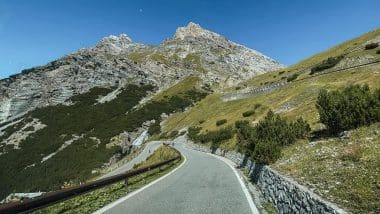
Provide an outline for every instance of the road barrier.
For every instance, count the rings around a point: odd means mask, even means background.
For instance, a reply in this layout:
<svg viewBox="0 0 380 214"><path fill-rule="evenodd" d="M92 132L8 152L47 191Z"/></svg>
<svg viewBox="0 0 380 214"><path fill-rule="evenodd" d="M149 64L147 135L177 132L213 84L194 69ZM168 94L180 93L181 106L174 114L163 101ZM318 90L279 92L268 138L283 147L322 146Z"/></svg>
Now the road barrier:
<svg viewBox="0 0 380 214"><path fill-rule="evenodd" d="M11 202L6 204L0 205L0 214L15 213L28 213L35 210L51 205L55 203L69 199L105 186L111 184L122 181L127 179L155 169L178 160L182 157L178 151L176 150L179 155L173 158L140 168L128 170L127 172L112 176L101 179L77 186L67 188L56 191L49 192L38 197L31 199L26 199L15 202Z"/></svg>

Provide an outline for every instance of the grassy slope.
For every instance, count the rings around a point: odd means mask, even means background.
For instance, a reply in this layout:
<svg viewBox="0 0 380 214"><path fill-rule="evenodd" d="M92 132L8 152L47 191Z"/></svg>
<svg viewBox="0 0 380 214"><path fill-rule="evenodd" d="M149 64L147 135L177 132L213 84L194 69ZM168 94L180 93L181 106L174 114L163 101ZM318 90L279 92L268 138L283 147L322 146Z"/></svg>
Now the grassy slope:
<svg viewBox="0 0 380 214"><path fill-rule="evenodd" d="M143 186L162 176L167 173L173 169L181 163L181 161L177 161L173 164L170 164L166 166L161 168L161 170L157 169L129 179L129 183L128 187L124 187L124 182L119 182L85 194L68 200L46 208L41 210L35 213L91 213L110 203ZM166 146L161 146L145 161L141 163L139 167L150 165L162 161L167 160L178 155L176 151L170 147Z"/></svg>
<svg viewBox="0 0 380 214"><path fill-rule="evenodd" d="M380 59L380 56L375 54L375 50L361 51L355 51L351 53L350 52L354 50L358 50L362 48L364 43L376 37L380 36L380 29L376 29L361 36L345 42L327 50L323 52L316 54L289 67L276 71L263 74L256 77L240 84L240 86L246 86L257 87L266 82L271 82L281 80L281 78L290 76L292 74L303 70L308 69L313 66L330 57L338 56L343 54L350 53L346 57L354 57L360 55L366 54L370 54L374 56L378 59ZM306 74L300 76L299 78L303 77L308 76L307 72Z"/></svg>
<svg viewBox="0 0 380 214"><path fill-rule="evenodd" d="M285 149L280 164L274 165L277 169L294 177L302 183L318 188L322 195L355 213L365 212L370 213L380 212L380 205L378 201L380 194L380 187L378 182L380 174L379 135L370 135L379 128L378 124L370 127L364 127L355 131L352 137L348 141L352 143L342 145L340 139L333 139L327 143L322 143L313 147L304 142L300 142ZM236 121L244 119L252 121L257 121L265 115L269 108L292 120L299 116L307 120L313 129L317 130L322 128L315 105L316 98L320 89L340 89L350 84L367 84L372 88L380 87L380 65L376 65L311 77L308 73L302 74L299 78L310 77L305 80L293 82L278 90L246 99L224 102L220 98L221 94L214 93L208 96L189 111L175 114L164 123L164 130L169 131L195 125L202 127L202 132L219 129L215 124L218 119L228 119L227 125L232 124ZM261 75L241 84L241 86L256 87L263 83L281 79L281 76L286 76L319 63L328 57L340 55L355 49L359 50L349 54L345 57L353 57L365 55L373 55L376 60L380 58L379 54L375 54L379 47L374 50L363 50L363 43L380 35L380 28L362 36L349 41L314 56L288 68ZM357 146L362 152L358 161L354 162L348 160L342 161L342 154L357 150ZM256 103L263 104L252 117L242 117L243 112L253 109ZM234 149L236 139L232 139L220 146L226 149ZM324 155L320 156L321 147L324 148ZM369 142L366 137L373 137ZM323 191L329 191L328 195L323 193ZM280 76L279 71L285 71ZM230 92L236 89L231 87ZM288 160L298 160L293 162Z"/></svg>
<svg viewBox="0 0 380 214"><path fill-rule="evenodd" d="M184 127L198 124L205 130L214 130L218 127L215 124L217 120L223 119L227 119L227 125L232 124L237 120L247 119L252 120L257 120L264 116L269 108L276 110L288 102L292 111L280 113L294 120L298 116L302 116L315 128L319 128L318 115L315 106L316 97L321 88L333 89L342 88L348 84L361 83L367 83L371 88L380 85L380 71L376 68L361 68L346 72L338 72L320 76L303 81L290 84L281 89L268 94L264 94L251 98L225 102L220 99L221 94L212 94L208 96L189 111L175 114L166 121L164 128L167 131L174 129L179 129ZM243 112L253 109L256 103L263 104L252 117L245 118L242 115ZM201 124L198 123L204 119L206 121Z"/></svg>
<svg viewBox="0 0 380 214"><path fill-rule="evenodd" d="M195 88L197 87L200 81L201 80L197 77L195 76L191 76L187 78L186 78L183 80L174 85L167 89L161 92L152 98L153 100L157 101L170 97L175 96Z"/></svg>
<svg viewBox="0 0 380 214"><path fill-rule="evenodd" d="M315 145L311 145L306 142L300 142L287 148L283 152L283 157L276 163L272 167L286 174L307 185L325 198L332 200L345 207L355 213L379 213L380 209L380 170L380 122L367 127L363 127L352 131L350 138L333 138L320 142Z"/></svg>

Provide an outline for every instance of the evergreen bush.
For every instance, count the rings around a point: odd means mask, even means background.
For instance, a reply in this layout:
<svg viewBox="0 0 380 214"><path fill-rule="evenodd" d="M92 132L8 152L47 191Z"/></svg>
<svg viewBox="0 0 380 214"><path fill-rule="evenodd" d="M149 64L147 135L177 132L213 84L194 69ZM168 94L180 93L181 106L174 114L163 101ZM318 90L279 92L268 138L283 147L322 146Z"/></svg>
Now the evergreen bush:
<svg viewBox="0 0 380 214"><path fill-rule="evenodd" d="M314 74L315 73L320 72L327 69L331 68L338 64L344 57L345 56L341 55L339 56L333 57L329 57L329 58L323 61L319 64L311 68L311 72L310 75Z"/></svg>
<svg viewBox="0 0 380 214"><path fill-rule="evenodd" d="M325 124L327 129L331 134L335 134L345 130L371 124L371 123L380 121L380 90L378 89L373 92L372 93L367 85L353 85L347 87L341 91L328 91L324 89L320 91L317 100L316 107L319 113L321 123Z"/></svg>
<svg viewBox="0 0 380 214"><path fill-rule="evenodd" d="M255 112L254 110L250 110L250 111L243 112L242 115L244 117L248 117L256 113Z"/></svg>
<svg viewBox="0 0 380 214"><path fill-rule="evenodd" d="M226 123L228 121L226 119L222 119L217 121L216 122L216 126L220 126Z"/></svg>
<svg viewBox="0 0 380 214"><path fill-rule="evenodd" d="M379 45L378 43L370 43L366 45L365 46L365 50L368 50L377 48Z"/></svg>

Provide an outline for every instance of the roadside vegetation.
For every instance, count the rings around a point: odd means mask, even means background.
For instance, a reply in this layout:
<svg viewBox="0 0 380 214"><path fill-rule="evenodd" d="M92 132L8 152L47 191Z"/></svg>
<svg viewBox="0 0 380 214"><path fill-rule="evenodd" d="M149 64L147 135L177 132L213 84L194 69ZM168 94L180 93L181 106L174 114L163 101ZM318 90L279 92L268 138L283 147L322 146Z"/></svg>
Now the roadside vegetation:
<svg viewBox="0 0 380 214"><path fill-rule="evenodd" d="M257 124L253 126L247 120L235 122L235 127L230 126L214 131L209 131L203 134L200 133L201 129L200 127L190 127L188 131L188 137L196 143L206 144L206 143L211 142L211 148L215 150L220 147L221 144L232 138L236 135L237 142L236 146L237 151L247 155L252 160L258 163L267 164L274 163L281 155L281 149L286 146L295 143L296 139L305 138L307 137L310 131L310 126L301 117L294 122L288 123L285 118L283 118L275 114L271 111L269 111L264 119Z"/></svg>
<svg viewBox="0 0 380 214"><path fill-rule="evenodd" d="M333 202L353 213L380 213L380 142L380 123L375 123L369 126L366 126L351 130L347 136L320 139L311 143L305 140L296 143L284 148L281 158L271 166L286 175L290 176L302 184L307 186L316 193Z"/></svg>
<svg viewBox="0 0 380 214"><path fill-rule="evenodd" d="M331 91L323 90L319 93L316 105L320 116L320 122L325 124L328 132L334 134L350 129L370 124L376 122L380 122L380 89L374 90L372 93L367 85L353 85L347 87L341 91Z"/></svg>
<svg viewBox="0 0 380 214"><path fill-rule="evenodd" d="M339 55L341 56L330 57L323 61L317 65L311 68L311 72L310 73L311 75L316 73L321 72L325 70L333 67L339 63L344 57L343 55Z"/></svg>
<svg viewBox="0 0 380 214"><path fill-rule="evenodd" d="M38 211L34 213L91 213L120 198L123 197L129 193L134 191L168 173L180 164L184 160L179 160L159 168L134 177L128 180L128 184L126 187L124 181L113 184L99 189L56 204ZM163 145L156 150L152 155L147 158L147 160L134 167L138 168L164 161L179 155L173 148Z"/></svg>

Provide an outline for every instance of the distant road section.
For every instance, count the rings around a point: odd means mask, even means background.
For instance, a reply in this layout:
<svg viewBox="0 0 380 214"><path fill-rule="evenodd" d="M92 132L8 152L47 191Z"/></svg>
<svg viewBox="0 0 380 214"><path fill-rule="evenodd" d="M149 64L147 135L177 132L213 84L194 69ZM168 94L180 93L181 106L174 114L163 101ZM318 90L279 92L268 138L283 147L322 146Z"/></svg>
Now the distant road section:
<svg viewBox="0 0 380 214"><path fill-rule="evenodd" d="M183 213L237 213L241 214L250 213L258 213L257 209L248 199L247 192L243 184L237 177L234 171L228 164L220 159L208 154L192 150L188 148L181 142L185 138L180 138L174 145L182 154L186 158L186 162L179 168L164 178L136 193L132 193L110 204L95 213L105 213L109 214L124 213L154 214Z"/></svg>
<svg viewBox="0 0 380 214"><path fill-rule="evenodd" d="M131 169L132 169L135 164L138 164L144 161L163 143L163 141L154 141L147 143L143 151L137 156L130 161L111 172L106 174L99 178L103 178L111 176L125 172Z"/></svg>

